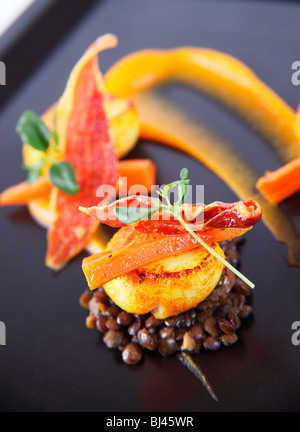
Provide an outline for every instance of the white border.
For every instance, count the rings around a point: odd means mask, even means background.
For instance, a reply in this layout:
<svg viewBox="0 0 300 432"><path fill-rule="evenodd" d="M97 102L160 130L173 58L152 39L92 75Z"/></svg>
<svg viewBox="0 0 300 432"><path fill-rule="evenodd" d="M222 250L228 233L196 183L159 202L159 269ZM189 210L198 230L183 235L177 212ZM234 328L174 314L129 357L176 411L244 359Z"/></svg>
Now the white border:
<svg viewBox="0 0 300 432"><path fill-rule="evenodd" d="M35 0L0 0L0 38L4 34L13 23L33 4Z"/></svg>

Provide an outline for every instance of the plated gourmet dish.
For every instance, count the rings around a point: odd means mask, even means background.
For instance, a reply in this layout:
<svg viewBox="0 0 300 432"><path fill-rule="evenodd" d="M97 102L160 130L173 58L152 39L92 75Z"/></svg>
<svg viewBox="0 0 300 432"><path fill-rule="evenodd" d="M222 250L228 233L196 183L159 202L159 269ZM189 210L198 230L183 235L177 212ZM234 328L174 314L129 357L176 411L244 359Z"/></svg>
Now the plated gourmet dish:
<svg viewBox="0 0 300 432"><path fill-rule="evenodd" d="M234 264L238 264L238 258L235 239L250 230L261 218L261 207L252 200L230 204L218 202L207 206L184 204L185 187L189 184L187 170L182 170L180 181L166 187L161 193L168 205L164 205L161 200L140 196L130 197L105 206L80 210L97 220L120 229L107 245L106 252L86 258L82 264L90 289L96 290L93 295L85 294L82 301L88 301L90 312L88 323L90 327L97 326L100 331L105 333L104 342L111 348L120 348L123 352L123 358L126 363L135 364L141 359L141 347L151 350L158 349L162 355L170 355L177 351L198 352L202 345L208 349L217 350L222 344L231 345L237 341L236 331L239 327L241 318L249 315L250 309L246 304L245 294L249 295L252 284L243 276L246 283L235 278L239 274L225 258L226 254ZM168 198L168 191L174 187L178 187L179 201L172 205Z"/></svg>
<svg viewBox="0 0 300 432"><path fill-rule="evenodd" d="M275 237L289 246L290 262L297 266L297 235L277 204L299 188L298 177L300 149L297 133L297 115L242 63L228 55L207 49L183 48L168 51L148 50L132 54L119 62L103 78L98 65L98 53L117 45L117 37L106 34L93 43L74 67L62 97L41 117L29 110L21 116L16 129L23 142L23 163L28 175L27 180L4 191L0 196L0 205L26 205L37 222L47 229L46 265L57 272L84 249L88 254L82 266L89 287L81 297L81 304L88 309L87 327L100 329L107 347L120 349L125 363L132 365L139 362L145 349L167 356L178 352L199 353L201 349L214 350L237 343L241 321L249 316L251 309L248 299L254 286L238 269L240 244L243 237L262 218ZM151 91L152 86L170 80L175 80L194 85L240 113L244 118L270 139L287 164L277 172L259 178L243 158L222 144L211 134L156 97ZM231 187L240 200L232 203L217 202L210 204L188 202L191 180L187 169L182 169L179 179L150 195L151 190L156 181L156 167L152 160L123 160L136 145L141 136L185 151L207 166ZM105 224L118 230L110 240L104 228ZM176 189L177 200L171 202L169 192ZM282 222L279 230L274 219Z"/></svg>

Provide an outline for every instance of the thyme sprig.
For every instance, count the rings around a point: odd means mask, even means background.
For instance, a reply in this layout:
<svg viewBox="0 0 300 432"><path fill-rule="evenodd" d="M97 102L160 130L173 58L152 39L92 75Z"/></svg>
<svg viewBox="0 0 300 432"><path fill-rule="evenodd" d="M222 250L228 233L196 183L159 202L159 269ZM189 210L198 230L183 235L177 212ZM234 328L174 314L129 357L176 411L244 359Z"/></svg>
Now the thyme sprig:
<svg viewBox="0 0 300 432"><path fill-rule="evenodd" d="M24 144L28 144L36 150L43 154L38 162L30 166L24 165L22 166L28 173L27 181L31 184L37 181L42 175L46 165L50 165L49 174L50 181L53 185L68 195L76 195L80 189L80 187L76 180L75 172L71 164L65 161L56 162L53 156L60 154L59 145L59 136L57 130L56 110L54 107L53 114L53 120L54 130L50 131L48 127L40 117L32 111L28 110L23 113L18 122L16 130ZM48 151L51 146L51 153Z"/></svg>
<svg viewBox="0 0 300 432"><path fill-rule="evenodd" d="M116 217L124 224L131 224L147 218L151 220L153 215L158 212L163 212L168 214L177 219L189 234L202 246L225 266L248 285L252 289L256 288L254 284L234 267L222 257L196 234L182 217L181 212L181 207L189 196L190 188L190 183L189 172L185 167L180 174L180 180L172 183L159 190L157 193L164 201L164 202L158 199L155 207L150 209L140 208L132 208L118 207L114 209ZM172 205L169 198L169 193L173 188L177 188L178 199L179 200Z"/></svg>

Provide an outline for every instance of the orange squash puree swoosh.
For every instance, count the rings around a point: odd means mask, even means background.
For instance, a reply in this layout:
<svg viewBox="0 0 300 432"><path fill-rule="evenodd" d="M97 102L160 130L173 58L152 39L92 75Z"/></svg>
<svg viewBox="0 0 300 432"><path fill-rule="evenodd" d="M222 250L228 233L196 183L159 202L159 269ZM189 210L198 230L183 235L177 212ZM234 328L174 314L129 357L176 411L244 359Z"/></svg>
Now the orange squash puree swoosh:
<svg viewBox="0 0 300 432"><path fill-rule="evenodd" d="M286 163L300 155L300 146L295 129L296 113L271 89L256 76L247 66L237 59L224 53L209 49L188 47L184 47L171 50L144 50L133 53L118 61L107 73L105 77L105 86L107 91L122 97L129 97L139 92L149 89L158 84L173 80L182 82L199 89L217 99L235 111L267 138L270 139L276 150ZM145 118L141 123L145 130L148 126Z"/></svg>
<svg viewBox="0 0 300 432"><path fill-rule="evenodd" d="M92 203L96 205L99 200L96 196L97 188L103 184L115 186L118 178L118 163L110 136L108 124L103 105L104 98L101 76L98 66L97 54L104 49L114 47L118 41L111 35L106 35L95 42L87 51L74 68L67 85L65 92L58 105L57 114L58 131L60 139L60 144L64 159L73 166L80 189L79 193L74 196L67 195L57 189L53 189L52 198L56 215L54 223L48 232L48 247L46 259L46 263L51 269L59 270L73 257L83 249L97 228L99 224L78 211L78 206L83 203Z"/></svg>
<svg viewBox="0 0 300 432"><path fill-rule="evenodd" d="M250 196L259 203L263 212L263 220L265 224L277 240L284 243L288 246L289 256L288 260L290 265L300 266L300 238L297 229L289 218L279 206L270 203L256 191L257 173L244 157L214 133L194 120L184 112L163 99L157 96L152 91L134 95L133 100L138 108L141 119L146 119L148 127L143 126L142 134L144 138L160 142L183 151L194 157L209 168L227 184L241 200L247 200Z"/></svg>

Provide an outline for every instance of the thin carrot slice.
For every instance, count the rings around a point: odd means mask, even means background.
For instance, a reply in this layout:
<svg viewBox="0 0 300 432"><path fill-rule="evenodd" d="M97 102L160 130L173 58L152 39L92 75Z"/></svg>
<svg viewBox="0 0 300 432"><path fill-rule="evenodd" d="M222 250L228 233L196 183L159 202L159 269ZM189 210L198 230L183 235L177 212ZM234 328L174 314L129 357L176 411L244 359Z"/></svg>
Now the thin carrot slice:
<svg viewBox="0 0 300 432"><path fill-rule="evenodd" d="M0 206L9 206L26 205L35 200L49 197L52 185L47 177L42 177L32 184L24 182L13 186L7 189L0 194ZM136 160L130 160L120 161L119 166L119 174L120 178L126 178L127 184L126 190L124 184L119 182L119 191L127 193L131 187L138 185L144 186L149 193L151 190L151 186L155 183L156 173L156 168L154 163L150 160L146 159L145 160L140 159Z"/></svg>
<svg viewBox="0 0 300 432"><path fill-rule="evenodd" d="M131 188L140 185L146 188L147 192L151 193L151 187L155 184L156 174L156 166L151 160L147 159L138 159L134 160L125 160L119 163L119 174L120 178L126 178L127 185L119 181L119 195L124 195L129 193ZM134 195L131 192L130 195Z"/></svg>
<svg viewBox="0 0 300 432"><path fill-rule="evenodd" d="M96 204L99 199L96 195L98 187L104 184L115 186L118 178L118 163L110 136L108 123L104 109L103 83L98 64L97 54L104 49L114 47L118 40L112 35L106 35L96 41L87 51L75 67L69 79L65 92L60 101L57 110L57 120L61 149L64 155L64 159L73 166L80 189L79 193L74 196L67 195L58 190L54 189L52 198L54 202L56 217L53 225L48 232L48 247L46 259L46 264L52 269L59 270L85 247L92 235L100 224L88 218L77 210L80 203L92 203Z"/></svg>
<svg viewBox="0 0 300 432"><path fill-rule="evenodd" d="M265 176L261 177L257 183L257 188L266 199L272 203L280 203L285 199L292 195L300 189L300 158L297 159L287 164L275 171L271 172L266 172Z"/></svg>
<svg viewBox="0 0 300 432"><path fill-rule="evenodd" d="M94 290L120 276L128 273L146 264L197 248L200 244L188 232L171 236L159 236L152 240L142 242L138 241L139 235L127 245L123 246L118 250L113 250L88 257L83 260L82 268L87 280L90 289ZM210 244L220 241L223 241L237 237L246 233L250 229L243 229L213 230L197 233L203 240Z"/></svg>
<svg viewBox="0 0 300 432"><path fill-rule="evenodd" d="M0 206L8 206L27 205L30 201L44 197L49 197L52 186L47 177L42 177L32 184L30 184L26 181L11 187L2 192L0 196Z"/></svg>

